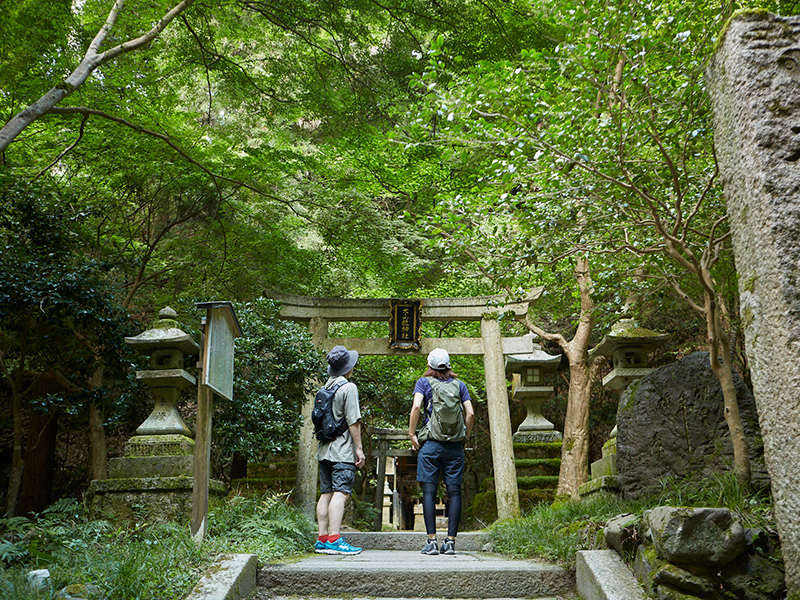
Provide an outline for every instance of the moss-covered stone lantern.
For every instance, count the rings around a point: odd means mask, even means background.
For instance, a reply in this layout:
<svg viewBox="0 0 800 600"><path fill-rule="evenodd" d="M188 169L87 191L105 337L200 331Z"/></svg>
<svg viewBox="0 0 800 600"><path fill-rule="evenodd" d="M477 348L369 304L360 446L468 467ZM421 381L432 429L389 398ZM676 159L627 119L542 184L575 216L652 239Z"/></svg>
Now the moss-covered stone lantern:
<svg viewBox="0 0 800 600"><path fill-rule="evenodd" d="M632 318L623 318L612 327L610 332L588 354L611 358L613 370L603 378L603 385L620 391L624 390L629 384L643 377L652 369L648 365L648 354L666 342L670 336L651 330L640 328ZM602 447L602 457L590 464L590 479L579 487L579 494L583 499L596 494L614 495L618 493L616 454L616 441L617 429L615 425L610 434L609 439Z"/></svg>
<svg viewBox="0 0 800 600"><path fill-rule="evenodd" d="M154 327L137 336L125 338L126 344L138 352L149 357L149 370L137 371L136 378L152 389L155 400L154 408L150 415L136 430L136 436L165 435L176 435L191 436L191 432L182 419L177 409L178 400L182 391L188 387L196 385L196 379L184 369L184 355L199 355L200 347L190 336L177 327L176 319L177 315L173 309L167 307L159 312L159 319Z"/></svg>
<svg viewBox="0 0 800 600"><path fill-rule="evenodd" d="M181 392L196 383L196 378L183 369L185 356L200 354L200 347L192 338L178 327L175 310L167 307L159 312L159 318L152 328L134 337L125 338L125 342L133 349L149 358L148 369L136 372L136 377L152 390L155 401L153 411L125 444L123 457L109 459L109 479L92 481L86 497L94 515L124 520L135 518L144 512L148 520L183 521L191 517L193 458L195 442L177 407Z"/></svg>
<svg viewBox="0 0 800 600"><path fill-rule="evenodd" d="M669 335L638 327L634 319L626 318L612 326L611 330L596 347L590 350L590 355L599 355L608 357L612 359L613 370L603 378L603 385L621 391L633 381L640 379L652 369L648 365L648 354L663 344L669 339Z"/></svg>
<svg viewBox="0 0 800 600"><path fill-rule="evenodd" d="M521 423L513 437L516 443L550 442L562 439L561 433L555 431L554 425L541 414L541 406L552 394L554 390L553 385L545 385L546 374L555 372L561 360L561 356L547 354L538 343L532 343L533 352L525 354L512 354L506 356L505 370L507 374L512 374L512 400L522 403L527 412L525 420ZM535 338L533 334L528 335Z"/></svg>

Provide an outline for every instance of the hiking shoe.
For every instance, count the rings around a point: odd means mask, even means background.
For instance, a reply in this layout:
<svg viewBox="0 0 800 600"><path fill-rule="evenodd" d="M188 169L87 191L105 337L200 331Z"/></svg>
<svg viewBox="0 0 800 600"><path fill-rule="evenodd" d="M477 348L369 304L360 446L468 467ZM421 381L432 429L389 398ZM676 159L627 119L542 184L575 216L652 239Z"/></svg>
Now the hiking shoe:
<svg viewBox="0 0 800 600"><path fill-rule="evenodd" d="M443 543L441 553L447 555L452 555L456 554L454 546L455 540L449 539L451 538L446 538Z"/></svg>
<svg viewBox="0 0 800 600"><path fill-rule="evenodd" d="M438 544L435 539L428 539L426 543L421 552L422 554L431 555L439 555Z"/></svg>
<svg viewBox="0 0 800 600"><path fill-rule="evenodd" d="M362 548L353 547L346 541L344 537L340 537L334 542L327 541L325 544L326 553L330 554L347 555L356 555L362 552Z"/></svg>
<svg viewBox="0 0 800 600"><path fill-rule="evenodd" d="M317 540L314 545L314 550L316 553L325 554L329 553L327 549L326 548L326 543L319 540Z"/></svg>

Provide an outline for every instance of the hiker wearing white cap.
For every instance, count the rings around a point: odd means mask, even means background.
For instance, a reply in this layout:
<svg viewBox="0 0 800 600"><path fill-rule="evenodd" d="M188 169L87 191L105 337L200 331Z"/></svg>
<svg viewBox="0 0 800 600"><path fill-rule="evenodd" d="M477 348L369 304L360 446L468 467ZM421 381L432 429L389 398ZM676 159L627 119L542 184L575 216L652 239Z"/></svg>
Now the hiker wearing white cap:
<svg viewBox="0 0 800 600"><path fill-rule="evenodd" d="M465 464L464 445L471 433L474 421L474 412L469 393L465 384L457 378L451 368L448 352L437 347L429 353L425 373L416 382L409 422L409 436L413 450L419 450L417 465L417 480L422 486L423 515L428 539L422 550L422 554L433 555L440 553L436 537L436 523L435 504L440 472L445 484L448 502L448 533L442 545L441 554L455 554L455 545L461 514L461 488ZM422 426L418 433L417 426L422 416Z"/></svg>
<svg viewBox="0 0 800 600"><path fill-rule="evenodd" d="M317 454L319 469L321 494L316 510L319 536L314 548L317 553L351 555L360 553L362 549L351 546L340 534L340 530L346 501L350 495L355 478L355 471L366 463L361 438L361 416L357 386L349 380L358 359L358 353L340 345L334 347L327 356L329 378L322 389L335 390L332 402L333 419L339 421L344 419L347 426L341 434L331 440L319 442Z"/></svg>

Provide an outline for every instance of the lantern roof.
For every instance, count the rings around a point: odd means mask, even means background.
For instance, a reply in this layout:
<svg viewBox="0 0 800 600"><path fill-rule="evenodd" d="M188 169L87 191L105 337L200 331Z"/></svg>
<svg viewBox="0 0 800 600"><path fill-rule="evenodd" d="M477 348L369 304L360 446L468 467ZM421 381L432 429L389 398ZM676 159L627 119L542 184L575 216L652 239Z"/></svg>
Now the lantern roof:
<svg viewBox="0 0 800 600"><path fill-rule="evenodd" d="M191 336L180 329L176 320L177 314L171 307L166 307L159 312L159 320L149 329L134 337L126 337L125 342L128 346L147 357L159 349L177 349L185 355L195 355L200 353L200 346L193 340Z"/></svg>

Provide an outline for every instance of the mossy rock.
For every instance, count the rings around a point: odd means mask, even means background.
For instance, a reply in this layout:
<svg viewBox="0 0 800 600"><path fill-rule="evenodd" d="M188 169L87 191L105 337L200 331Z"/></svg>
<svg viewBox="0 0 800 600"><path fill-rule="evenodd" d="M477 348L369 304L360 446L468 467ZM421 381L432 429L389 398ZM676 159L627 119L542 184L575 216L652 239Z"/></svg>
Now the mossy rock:
<svg viewBox="0 0 800 600"><path fill-rule="evenodd" d="M530 510L536 505L543 503L552 503L555 498L556 487L552 488L544 489L523 489L519 490L520 506L523 512Z"/></svg>
<svg viewBox="0 0 800 600"><path fill-rule="evenodd" d="M473 499L471 511L472 519L482 527L487 526L497 520L496 492L492 491L487 491L477 494Z"/></svg>

